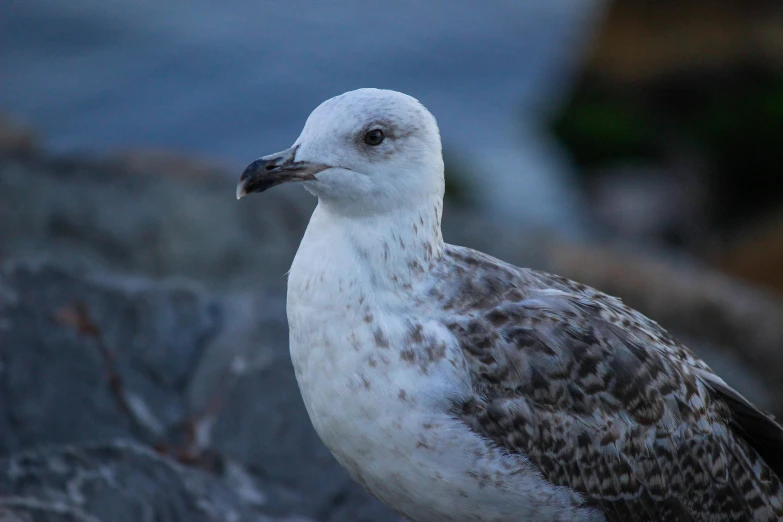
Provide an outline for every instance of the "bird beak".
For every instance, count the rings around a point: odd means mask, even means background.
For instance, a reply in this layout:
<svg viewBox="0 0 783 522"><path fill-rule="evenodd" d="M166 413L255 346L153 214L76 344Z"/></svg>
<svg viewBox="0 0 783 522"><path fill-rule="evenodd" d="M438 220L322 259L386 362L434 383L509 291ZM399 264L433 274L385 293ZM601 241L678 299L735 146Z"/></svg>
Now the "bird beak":
<svg viewBox="0 0 783 522"><path fill-rule="evenodd" d="M329 166L302 161L296 161L296 153L299 146L297 145L289 149L260 158L254 161L244 170L239 179L236 192L237 200L252 192L262 192L277 185L289 182L316 180L315 174L329 168Z"/></svg>

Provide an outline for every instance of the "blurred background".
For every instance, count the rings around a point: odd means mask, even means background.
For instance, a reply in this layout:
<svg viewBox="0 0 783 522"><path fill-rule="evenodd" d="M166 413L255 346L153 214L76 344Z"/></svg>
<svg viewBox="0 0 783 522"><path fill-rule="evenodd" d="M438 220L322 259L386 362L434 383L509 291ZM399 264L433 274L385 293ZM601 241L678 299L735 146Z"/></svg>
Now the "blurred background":
<svg viewBox="0 0 783 522"><path fill-rule="evenodd" d="M429 107L440 123L447 169L446 238L520 264L559 273L621 297L673 332L751 400L780 416L783 410L783 5L773 0L682 0L676 3L645 0L541 0L484 2L312 2L27 0L0 4L0 490L0 520L90 521L393 521L400 520L351 482L317 439L303 410L288 357L284 277L316 201L296 186L235 202L235 182L243 167L257 157L291 146L312 108L343 91L370 86L405 91Z"/></svg>

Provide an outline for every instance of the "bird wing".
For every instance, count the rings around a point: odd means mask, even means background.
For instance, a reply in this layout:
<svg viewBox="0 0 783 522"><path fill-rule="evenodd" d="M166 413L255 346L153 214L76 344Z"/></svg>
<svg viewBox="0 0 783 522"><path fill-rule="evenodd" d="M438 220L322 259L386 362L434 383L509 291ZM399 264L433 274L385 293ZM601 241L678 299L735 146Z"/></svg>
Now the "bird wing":
<svg viewBox="0 0 783 522"><path fill-rule="evenodd" d="M754 407L656 324L615 299L586 286L540 272L517 269L513 278L511 265L498 266L492 258L461 248L450 269L467 281L459 292L443 297L453 314L446 324L459 341L469 366L474 396L454 406L454 412L471 429L501 448L526 456L550 482L578 491L588 505L602 510L608 521L762 521L783 519L783 430L772 418Z"/></svg>

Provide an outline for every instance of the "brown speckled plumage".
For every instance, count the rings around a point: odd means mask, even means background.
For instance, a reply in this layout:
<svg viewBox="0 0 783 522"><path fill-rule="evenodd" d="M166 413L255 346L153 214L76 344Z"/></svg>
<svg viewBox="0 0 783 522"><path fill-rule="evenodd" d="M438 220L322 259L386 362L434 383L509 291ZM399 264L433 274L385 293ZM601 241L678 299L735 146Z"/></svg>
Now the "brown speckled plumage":
<svg viewBox="0 0 783 522"><path fill-rule="evenodd" d="M615 299L586 286L541 272L516 268L470 249L448 246L431 279L437 282L438 297L449 318L446 325L459 341L468 362L475 397L454 404L454 414L494 445L528 457L547 480L580 493L587 504L600 509L608 521L770 521L783 519L783 430L773 419L751 405L655 323Z"/></svg>

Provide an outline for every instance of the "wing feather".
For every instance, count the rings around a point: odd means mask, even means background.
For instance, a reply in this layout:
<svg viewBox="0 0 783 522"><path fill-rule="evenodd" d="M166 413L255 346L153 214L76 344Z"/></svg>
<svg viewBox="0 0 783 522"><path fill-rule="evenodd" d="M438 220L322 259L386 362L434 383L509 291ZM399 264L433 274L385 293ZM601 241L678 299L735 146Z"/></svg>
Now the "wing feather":
<svg viewBox="0 0 783 522"><path fill-rule="evenodd" d="M507 450L527 456L551 483L570 487L581 494L587 504L599 507L609 521L678 521L783 520L783 430L772 418L755 408L655 323L615 299L586 286L540 272L520 270L466 249L453 249L453 263L464 267L452 272L470 280L465 289L443 297L452 313L446 324L461 345L470 370L475 397L455 407L455 413L474 431ZM460 288L459 281L451 281L451 288Z"/></svg>

